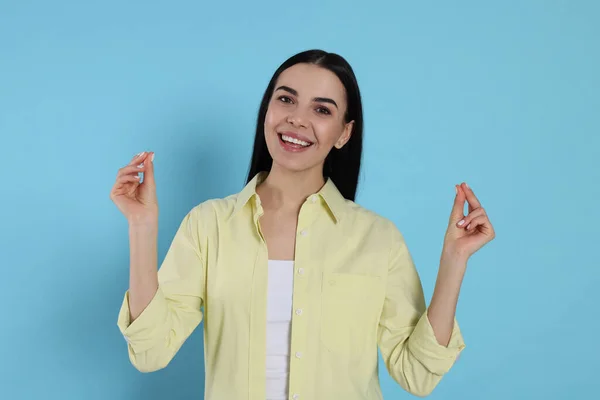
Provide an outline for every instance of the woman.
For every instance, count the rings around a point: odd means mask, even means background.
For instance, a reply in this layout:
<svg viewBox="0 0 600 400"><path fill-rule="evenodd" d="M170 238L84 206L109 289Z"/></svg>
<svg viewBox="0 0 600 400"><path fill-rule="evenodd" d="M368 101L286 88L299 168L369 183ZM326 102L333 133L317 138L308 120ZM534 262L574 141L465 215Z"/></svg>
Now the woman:
<svg viewBox="0 0 600 400"><path fill-rule="evenodd" d="M196 206L185 216L157 273L157 250L158 212L152 151L141 153L120 170L110 196L129 221L130 249L130 281L117 322L128 343L129 359L138 370L146 372L164 368L196 327L204 319L206 380L205 399L236 399L382 399L378 378L378 347L391 376L407 391L422 396L430 393L453 364L464 345L454 314L468 258L494 237L493 228L473 192L465 183L458 186L440 261L438 277L430 306L426 309L421 283L401 233L391 221L354 204L361 159L363 122L360 92L352 69L341 56L314 49L291 57L278 68L267 87L259 110L254 149L247 184L241 192L222 199L211 199ZM465 201L470 205L467 217L462 214ZM140 183L138 172L144 172L144 183Z"/></svg>

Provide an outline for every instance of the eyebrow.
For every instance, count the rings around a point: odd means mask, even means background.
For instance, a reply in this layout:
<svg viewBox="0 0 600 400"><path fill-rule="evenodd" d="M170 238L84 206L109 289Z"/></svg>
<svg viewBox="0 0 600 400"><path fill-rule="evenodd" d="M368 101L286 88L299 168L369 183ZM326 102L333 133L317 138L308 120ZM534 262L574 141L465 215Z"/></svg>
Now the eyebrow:
<svg viewBox="0 0 600 400"><path fill-rule="evenodd" d="M332 104L337 108L339 108L337 104L333 99L324 97L316 97L312 100L316 102L328 103ZM278 87L275 91L279 90L283 90L295 96L298 96L298 92L295 90L287 86L283 85Z"/></svg>

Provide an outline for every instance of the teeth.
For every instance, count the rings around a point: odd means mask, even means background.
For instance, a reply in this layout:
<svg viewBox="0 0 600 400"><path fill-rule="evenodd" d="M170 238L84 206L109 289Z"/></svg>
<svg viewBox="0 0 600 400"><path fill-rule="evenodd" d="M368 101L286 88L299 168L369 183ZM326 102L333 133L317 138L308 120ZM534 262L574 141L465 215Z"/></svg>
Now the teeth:
<svg viewBox="0 0 600 400"><path fill-rule="evenodd" d="M290 137L286 135L282 135L282 139L285 141L296 144L300 145L305 146L305 147L310 145L310 143L297 139Z"/></svg>

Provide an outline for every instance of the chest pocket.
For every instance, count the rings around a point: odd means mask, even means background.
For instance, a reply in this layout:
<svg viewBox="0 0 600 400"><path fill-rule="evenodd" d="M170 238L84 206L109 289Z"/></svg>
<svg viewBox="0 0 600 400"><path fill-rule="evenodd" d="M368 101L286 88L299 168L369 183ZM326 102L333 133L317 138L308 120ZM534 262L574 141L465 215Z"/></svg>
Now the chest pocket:
<svg viewBox="0 0 600 400"><path fill-rule="evenodd" d="M377 325L383 297L383 286L381 277L335 272L325 272L323 276L321 299L321 331L320 335L323 345L331 351L341 355L348 355L359 354L368 349L371 345L376 346L376 339Z"/></svg>

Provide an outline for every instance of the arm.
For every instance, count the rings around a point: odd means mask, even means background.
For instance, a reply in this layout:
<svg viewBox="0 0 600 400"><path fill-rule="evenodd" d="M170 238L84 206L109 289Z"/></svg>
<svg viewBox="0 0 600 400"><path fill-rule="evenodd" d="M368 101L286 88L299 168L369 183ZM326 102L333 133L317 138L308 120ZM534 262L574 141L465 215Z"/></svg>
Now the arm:
<svg viewBox="0 0 600 400"><path fill-rule="evenodd" d="M390 235L391 239L385 302L380 319L378 337L380 349L387 369L393 379L408 392L418 396L425 396L431 393L454 363L458 355L465 347L459 327L452 314L447 345L443 345L438 342L428 315L420 279L402 235L392 223ZM436 302L445 300L439 295L439 290Z"/></svg>
<svg viewBox="0 0 600 400"><path fill-rule="evenodd" d="M155 371L167 366L184 342L200 323L203 316L200 308L203 304L205 263L202 257L198 210L193 208L185 217L180 225L162 264L160 270L156 273L156 233L151 229L141 230L131 229L131 275L130 288L125 294L118 318L118 326L128 343L128 351L130 360L137 369L143 372Z"/></svg>
<svg viewBox="0 0 600 400"><path fill-rule="evenodd" d="M466 262L450 256L442 255L439 268L434 291L431 302L428 309L428 317L439 345L448 346L450 339L454 325L456 309L460 291L466 268Z"/></svg>
<svg viewBox="0 0 600 400"><path fill-rule="evenodd" d="M438 343L445 345L449 342L461 285L466 271L467 262L471 255L495 238L495 231L484 209L470 187L465 183L456 186L456 194L445 239L434 292L428 311L428 317L434 330ZM468 215L464 217L464 207L466 201L468 205Z"/></svg>
<svg viewBox="0 0 600 400"><path fill-rule="evenodd" d="M158 223L156 222L142 224L132 223L129 226L130 256L129 300L130 322L134 321L148 305L154 296L158 288L157 261L157 245Z"/></svg>
<svg viewBox="0 0 600 400"><path fill-rule="evenodd" d="M389 372L402 387L414 394L424 396L430 393L438 384L444 374L448 372L465 345L455 318L455 313L460 290L466 268L467 261L476 251L495 238L495 231L485 211L471 189L465 182L456 186L456 194L445 239L433 296L429 307L426 311L421 283L403 238L394 225L391 229L392 238L386 298L380 322L380 347ZM468 215L464 216L464 202L468 203Z"/></svg>

